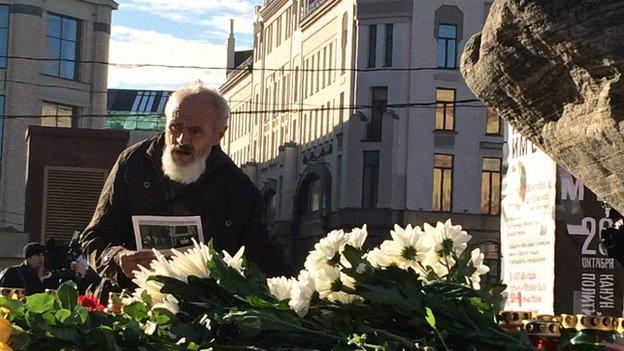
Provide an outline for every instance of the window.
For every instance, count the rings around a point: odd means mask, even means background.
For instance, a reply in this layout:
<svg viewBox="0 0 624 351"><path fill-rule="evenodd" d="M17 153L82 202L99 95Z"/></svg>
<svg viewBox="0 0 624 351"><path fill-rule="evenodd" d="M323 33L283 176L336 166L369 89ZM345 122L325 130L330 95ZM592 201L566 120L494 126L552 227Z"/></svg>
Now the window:
<svg viewBox="0 0 624 351"><path fill-rule="evenodd" d="M450 212L452 208L452 184L453 162L453 156L444 154L435 154L434 157L433 183L432 200L432 211L439 211Z"/></svg>
<svg viewBox="0 0 624 351"><path fill-rule="evenodd" d="M7 64L8 48L8 42L9 20L9 5L0 5L0 68L6 68ZM4 104L4 101L1 103ZM4 99L4 97L1 98Z"/></svg>
<svg viewBox="0 0 624 351"><path fill-rule="evenodd" d="M281 45L282 33L282 27L281 23L282 18L281 16L277 18L276 25L276 47L278 47Z"/></svg>
<svg viewBox="0 0 624 351"><path fill-rule="evenodd" d="M366 66L371 68L376 66L376 52L377 30L377 26L375 25L370 25L369 28L369 40L368 61L368 66Z"/></svg>
<svg viewBox="0 0 624 351"><path fill-rule="evenodd" d="M487 109L486 107L486 134L496 135L500 135L501 133L501 122L502 122L500 118L494 110L488 107Z"/></svg>
<svg viewBox="0 0 624 351"><path fill-rule="evenodd" d="M65 127L73 127L74 125L72 116L74 115L74 108L70 106L58 104L47 102L43 102L42 107L42 126Z"/></svg>
<svg viewBox="0 0 624 351"><path fill-rule="evenodd" d="M79 39L78 34L79 22L77 20L48 13L46 17L46 58L54 60L44 62L43 67L43 73L49 75L70 79L77 79L77 73L76 64L78 49L77 51Z"/></svg>
<svg viewBox="0 0 624 351"><path fill-rule="evenodd" d="M362 188L362 208L375 208L377 204L378 194L379 164L379 151L363 151L363 165Z"/></svg>
<svg viewBox="0 0 624 351"><path fill-rule="evenodd" d="M501 158L483 158L481 182L481 213L486 214L498 215L500 212L501 178Z"/></svg>
<svg viewBox="0 0 624 351"><path fill-rule="evenodd" d="M333 42L329 44L328 55L329 55L328 62L328 66L326 66L327 70L327 74L328 86L332 81L332 73L334 69L333 52Z"/></svg>
<svg viewBox="0 0 624 351"><path fill-rule="evenodd" d="M303 66L302 73L302 78L303 82L302 86L303 88L303 98L307 98L308 94L308 68L308 59L306 59Z"/></svg>
<svg viewBox="0 0 624 351"><path fill-rule="evenodd" d="M371 106L373 106L371 109L371 120L368 126L367 133L367 141L381 141L382 131L382 117L387 108L388 98L388 87L371 87Z"/></svg>
<svg viewBox="0 0 624 351"><path fill-rule="evenodd" d="M435 130L454 130L454 123L455 101L455 89L436 88L436 93L435 123Z"/></svg>
<svg viewBox="0 0 624 351"><path fill-rule="evenodd" d="M393 24L386 24L385 27L385 43L384 62L384 66L386 67L390 67L392 66L393 56Z"/></svg>
<svg viewBox="0 0 624 351"><path fill-rule="evenodd" d="M269 54L272 50L273 43L272 30L273 24L269 25L266 31L266 41L265 39L266 45L266 54Z"/></svg>
<svg viewBox="0 0 624 351"><path fill-rule="evenodd" d="M303 191L301 200L300 204L301 214L307 214L316 212L324 208L324 201L323 186L320 178L315 174L308 176L305 181L307 184Z"/></svg>
<svg viewBox="0 0 624 351"><path fill-rule="evenodd" d="M298 101L299 79L299 66L295 67L294 77L293 94L293 101L296 102Z"/></svg>
<svg viewBox="0 0 624 351"><path fill-rule="evenodd" d="M321 78L322 83L321 84L321 88L325 88L326 84L326 74L325 70L327 67L327 47L323 48L322 61L322 65L321 70L324 70L321 72L322 80Z"/></svg>
<svg viewBox="0 0 624 351"><path fill-rule="evenodd" d="M342 124L344 121L344 103L345 97L344 92L342 92L340 93L339 106L339 113L340 123Z"/></svg>
<svg viewBox="0 0 624 351"><path fill-rule="evenodd" d="M320 49L317 53L316 58L316 72L315 77L316 75L315 82L315 88L314 93L317 93L321 88L321 53Z"/></svg>
<svg viewBox="0 0 624 351"><path fill-rule="evenodd" d="M439 24L438 27L438 37L437 60L437 67L448 68L456 68L456 49L457 33L455 25Z"/></svg>
<svg viewBox="0 0 624 351"><path fill-rule="evenodd" d="M347 22L348 20L348 16L346 12L343 15L342 22L342 26L341 47L342 51L341 58L341 73L345 73L346 65L346 61L347 49L346 51L347 44L347 40L348 26Z"/></svg>

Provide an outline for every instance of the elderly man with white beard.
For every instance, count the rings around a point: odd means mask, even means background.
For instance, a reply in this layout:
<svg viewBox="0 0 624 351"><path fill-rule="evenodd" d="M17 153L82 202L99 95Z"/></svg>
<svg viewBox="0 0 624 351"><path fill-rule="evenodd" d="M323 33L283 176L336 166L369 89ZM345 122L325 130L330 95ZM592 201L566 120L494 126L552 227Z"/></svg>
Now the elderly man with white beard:
<svg viewBox="0 0 624 351"><path fill-rule="evenodd" d="M165 108L166 128L163 133L132 146L121 153L104 186L93 218L81 236L82 247L90 265L103 279L98 293L132 287L132 272L139 264L146 266L154 257L151 251L136 251L132 217L136 215L177 216L200 216L205 240L212 239L216 249L225 250L232 254L244 245L247 260L259 265L266 273L277 273L281 271L281 251L269 237L265 226L263 202L257 188L220 148L219 143L227 128L229 110L226 100L217 92L197 83L180 89L171 95Z"/></svg>

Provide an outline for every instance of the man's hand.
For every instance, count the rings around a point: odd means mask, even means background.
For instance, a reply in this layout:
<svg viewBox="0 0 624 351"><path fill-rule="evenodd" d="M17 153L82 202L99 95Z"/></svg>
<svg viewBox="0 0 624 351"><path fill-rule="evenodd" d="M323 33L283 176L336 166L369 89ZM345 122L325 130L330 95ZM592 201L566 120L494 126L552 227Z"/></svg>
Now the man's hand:
<svg viewBox="0 0 624 351"><path fill-rule="evenodd" d="M83 264L78 261L72 261L71 264L71 268L82 277L83 277L86 275L87 269Z"/></svg>
<svg viewBox="0 0 624 351"><path fill-rule="evenodd" d="M138 265L141 265L145 267L149 267L149 263L156 257L152 251L135 251L125 250L119 253L119 257L123 273L129 278L133 279L133 271L138 269Z"/></svg>

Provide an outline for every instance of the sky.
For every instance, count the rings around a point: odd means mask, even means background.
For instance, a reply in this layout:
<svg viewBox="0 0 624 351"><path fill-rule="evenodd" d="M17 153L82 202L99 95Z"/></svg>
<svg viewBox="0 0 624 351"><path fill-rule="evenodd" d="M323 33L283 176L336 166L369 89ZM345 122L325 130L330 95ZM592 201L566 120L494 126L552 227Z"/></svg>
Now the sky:
<svg viewBox="0 0 624 351"><path fill-rule="evenodd" d="M234 28L236 43L236 50L243 50L252 48L253 15L255 6L261 4L264 0L116 0L120 7L112 14L112 21L109 62L113 63L130 64L158 64L182 66L225 67L226 63L225 43L229 30L229 18L234 19ZM180 69L151 67L142 67L126 68L109 66L108 88L151 89L174 89L183 85L200 79L208 86L218 87L225 79L225 70Z"/></svg>

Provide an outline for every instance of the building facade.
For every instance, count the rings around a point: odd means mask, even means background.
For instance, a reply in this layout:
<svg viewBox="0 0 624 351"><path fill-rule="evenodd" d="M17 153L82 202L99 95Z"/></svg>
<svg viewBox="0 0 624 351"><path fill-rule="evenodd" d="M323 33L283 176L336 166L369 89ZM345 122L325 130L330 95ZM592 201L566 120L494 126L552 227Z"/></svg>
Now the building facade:
<svg viewBox="0 0 624 351"><path fill-rule="evenodd" d="M0 0L0 115L4 116L1 124L0 221L0 226L24 230L24 219L27 152L25 133L29 125L88 128L104 128L106 123L108 59L112 11L118 7L113 0Z"/></svg>
<svg viewBox="0 0 624 351"><path fill-rule="evenodd" d="M473 235L473 243L482 243L495 276L497 271L503 134L501 120L474 99L457 68L464 43L482 27L490 5L482 0L415 1L409 0L268 0L255 11L253 57L239 65L234 61L234 39L227 39L229 74L220 89L229 101L232 111L228 132L222 142L224 150L241 166L261 190L265 200L270 229L286 247L294 268L300 266L304 254L319 237L331 229L368 225L371 244L385 239L394 223L420 225L450 218Z"/></svg>

